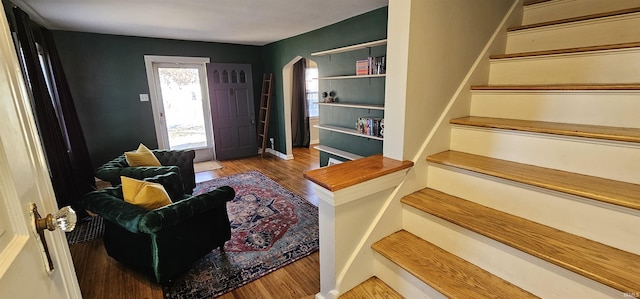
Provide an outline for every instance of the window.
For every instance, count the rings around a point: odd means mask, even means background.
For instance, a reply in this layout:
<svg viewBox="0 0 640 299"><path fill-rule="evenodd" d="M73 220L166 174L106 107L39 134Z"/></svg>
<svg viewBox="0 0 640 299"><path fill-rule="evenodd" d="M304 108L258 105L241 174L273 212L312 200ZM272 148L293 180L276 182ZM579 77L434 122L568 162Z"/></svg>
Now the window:
<svg viewBox="0 0 640 299"><path fill-rule="evenodd" d="M314 67L308 66L305 71L306 91L306 98L308 110L309 117L318 117L319 115L318 100L319 102L318 88L318 68Z"/></svg>

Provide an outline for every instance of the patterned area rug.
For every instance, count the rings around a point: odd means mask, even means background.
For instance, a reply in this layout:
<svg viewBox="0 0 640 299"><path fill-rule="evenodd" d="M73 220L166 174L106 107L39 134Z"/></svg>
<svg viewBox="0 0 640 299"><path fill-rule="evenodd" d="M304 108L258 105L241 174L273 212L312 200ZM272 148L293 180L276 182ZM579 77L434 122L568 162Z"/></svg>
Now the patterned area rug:
<svg viewBox="0 0 640 299"><path fill-rule="evenodd" d="M98 238L102 237L104 231L103 218L99 216L91 217L90 221L83 222L78 224L73 231L65 233L66 237L67 237L68 245L72 245L78 243L84 242Z"/></svg>
<svg viewBox="0 0 640 299"><path fill-rule="evenodd" d="M318 249L318 212L316 207L257 171L253 171L212 180L198 184L193 194L199 194L220 186L228 185L235 189L237 197L227 205L232 228L232 239L226 243L225 254L216 249L195 263L190 271L181 277L163 287L165 298L211 298L223 294L250 282L312 253Z"/></svg>

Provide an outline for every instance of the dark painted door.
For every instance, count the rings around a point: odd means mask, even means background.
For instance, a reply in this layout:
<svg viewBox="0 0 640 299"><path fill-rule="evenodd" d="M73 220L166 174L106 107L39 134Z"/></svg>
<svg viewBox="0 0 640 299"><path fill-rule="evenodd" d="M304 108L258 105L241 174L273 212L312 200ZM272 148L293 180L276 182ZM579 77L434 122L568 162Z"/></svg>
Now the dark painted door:
<svg viewBox="0 0 640 299"><path fill-rule="evenodd" d="M208 63L207 71L214 137L214 148L217 161L258 155L256 136L256 131L251 68L250 64L236 64Z"/></svg>

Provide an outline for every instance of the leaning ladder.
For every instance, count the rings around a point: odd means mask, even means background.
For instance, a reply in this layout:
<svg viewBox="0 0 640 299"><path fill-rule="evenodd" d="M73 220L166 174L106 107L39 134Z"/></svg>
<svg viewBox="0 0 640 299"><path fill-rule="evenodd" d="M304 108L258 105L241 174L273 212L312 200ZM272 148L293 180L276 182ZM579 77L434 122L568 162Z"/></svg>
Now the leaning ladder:
<svg viewBox="0 0 640 299"><path fill-rule="evenodd" d="M267 139L268 135L268 130L271 101L272 91L273 73L270 73L268 78L266 72L263 76L260 106L258 128L258 144L261 144L261 150L260 152L262 158L266 150Z"/></svg>

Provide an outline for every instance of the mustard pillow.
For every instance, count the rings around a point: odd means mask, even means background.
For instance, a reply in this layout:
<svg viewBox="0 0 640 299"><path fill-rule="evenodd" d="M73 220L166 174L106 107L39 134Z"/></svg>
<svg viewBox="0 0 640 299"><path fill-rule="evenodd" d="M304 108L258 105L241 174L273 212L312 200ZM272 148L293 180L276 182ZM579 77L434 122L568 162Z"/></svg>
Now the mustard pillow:
<svg viewBox="0 0 640 299"><path fill-rule="evenodd" d="M161 164L155 156L152 151L147 148L146 146L141 143L138 148L135 152L125 152L125 158L130 167L147 166L161 166Z"/></svg>
<svg viewBox="0 0 640 299"><path fill-rule="evenodd" d="M161 184L143 181L122 176L121 176L123 196L125 201L134 205L139 206L147 210L151 210L159 208L172 203L169 196L164 188Z"/></svg>

